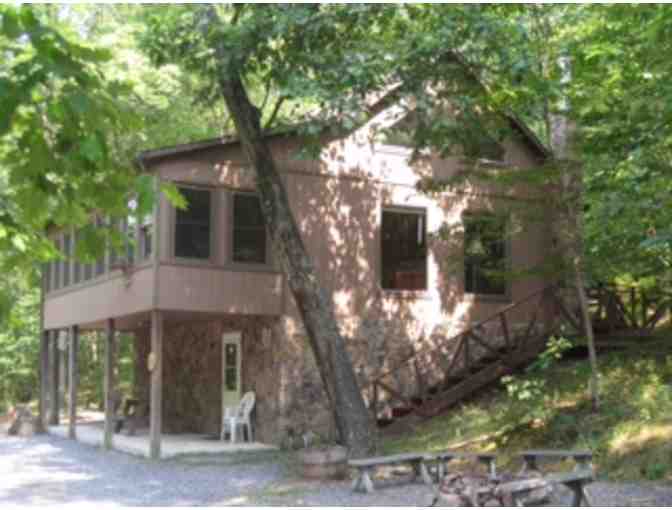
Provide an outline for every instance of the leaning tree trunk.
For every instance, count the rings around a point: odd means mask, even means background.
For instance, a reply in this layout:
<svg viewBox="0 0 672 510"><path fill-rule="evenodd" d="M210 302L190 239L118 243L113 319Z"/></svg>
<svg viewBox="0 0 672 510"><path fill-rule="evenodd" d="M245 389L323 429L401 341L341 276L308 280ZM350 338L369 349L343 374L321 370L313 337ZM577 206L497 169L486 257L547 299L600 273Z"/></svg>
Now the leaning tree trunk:
<svg viewBox="0 0 672 510"><path fill-rule="evenodd" d="M561 100L555 113L549 113L548 122L551 147L560 172L559 185L560 189L555 232L564 272L576 287L578 306L581 314L580 321L583 327L587 343L591 368L590 389L593 410L599 410L599 374L592 322L589 311L584 272L583 229L583 167L573 153L572 137L576 128L569 118L569 103L565 95ZM571 72L569 58L561 57L558 62L561 73L563 85L568 85L571 78Z"/></svg>
<svg viewBox="0 0 672 510"><path fill-rule="evenodd" d="M237 131L245 155L256 172L258 190L261 200L261 207L274 250L279 256L288 279L288 283L304 324L332 410L341 440L347 445L353 457L363 455L372 448L374 440L373 426L354 373L352 363L336 321L330 296L320 285L313 263L306 249L292 213L284 184L277 170L273 156L264 138L257 109L250 101L235 60L221 46L217 51L217 58L222 65L219 86Z"/></svg>

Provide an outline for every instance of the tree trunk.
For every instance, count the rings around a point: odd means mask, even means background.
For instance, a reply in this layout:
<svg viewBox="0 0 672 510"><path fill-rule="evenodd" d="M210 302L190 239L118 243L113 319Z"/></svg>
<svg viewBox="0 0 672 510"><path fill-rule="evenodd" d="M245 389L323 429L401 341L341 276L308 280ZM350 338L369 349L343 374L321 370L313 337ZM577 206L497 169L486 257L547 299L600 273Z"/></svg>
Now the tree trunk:
<svg viewBox="0 0 672 510"><path fill-rule="evenodd" d="M576 287L576 295L589 354L591 373L589 388L594 412L599 409L599 374L593 328L588 306L588 301L585 290L583 243L583 167L572 152L572 138L575 128L569 117L569 104L566 97L562 97L556 113L549 113L548 123L551 146L556 162L560 169L560 202L557 207L560 217L556 224L556 236L563 266L563 271ZM571 79L570 59L562 56L558 61L561 73L563 85L567 85Z"/></svg>
<svg viewBox="0 0 672 510"><path fill-rule="evenodd" d="M275 161L263 135L258 110L250 101L242 81L238 65L225 48L218 46L216 50L220 68L219 86L237 131L245 155L256 172L258 190L261 200L261 206L274 251L279 256L288 280L289 286L303 321L334 416L341 441L349 448L351 455L360 456L370 451L374 444L374 431L372 422L356 380L352 364L334 315L332 300L326 291L321 287L312 261L306 249L291 210L284 183L276 168ZM211 22L217 18L214 11L210 5L209 17Z"/></svg>

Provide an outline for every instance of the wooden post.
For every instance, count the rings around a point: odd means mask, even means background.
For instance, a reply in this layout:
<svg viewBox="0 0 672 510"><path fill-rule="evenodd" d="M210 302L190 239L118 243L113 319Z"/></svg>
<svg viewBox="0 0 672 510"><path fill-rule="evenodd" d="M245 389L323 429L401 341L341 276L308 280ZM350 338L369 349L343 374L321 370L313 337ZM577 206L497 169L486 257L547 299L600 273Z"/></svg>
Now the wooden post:
<svg viewBox="0 0 672 510"><path fill-rule="evenodd" d="M40 336L40 391L39 414L40 424L44 430L47 430L48 420L48 404L49 382L49 331L43 330Z"/></svg>
<svg viewBox="0 0 672 510"><path fill-rule="evenodd" d="M61 335L58 333L55 343L55 347L58 352L59 371L58 405L59 415L61 411L65 412L67 409L66 405L67 385L67 354L66 356L67 348L67 341L65 349L61 349L60 341Z"/></svg>
<svg viewBox="0 0 672 510"><path fill-rule="evenodd" d="M51 353L51 357L50 361L51 367L51 389L50 404L50 418L49 423L52 425L59 425L60 421L60 404L59 400L60 374L60 368L58 342L59 330L55 330L50 333L49 346Z"/></svg>
<svg viewBox="0 0 672 510"><path fill-rule="evenodd" d="M154 309L151 313L151 360L149 364L151 370L150 409L150 458L157 460L161 458L161 437L162 397L162 368L163 346L163 319L162 312Z"/></svg>
<svg viewBox="0 0 672 510"><path fill-rule="evenodd" d="M103 449L110 450L113 445L114 421L115 406L114 399L116 385L114 369L115 365L115 354L116 350L115 343L115 328L114 319L107 319L105 350L104 371L104 389L105 411L104 436Z"/></svg>
<svg viewBox="0 0 672 510"><path fill-rule="evenodd" d="M69 400L68 404L69 410L69 420L68 437L72 439L76 439L76 421L77 399L77 391L79 379L78 368L78 356L79 330L77 325L72 325L69 330Z"/></svg>

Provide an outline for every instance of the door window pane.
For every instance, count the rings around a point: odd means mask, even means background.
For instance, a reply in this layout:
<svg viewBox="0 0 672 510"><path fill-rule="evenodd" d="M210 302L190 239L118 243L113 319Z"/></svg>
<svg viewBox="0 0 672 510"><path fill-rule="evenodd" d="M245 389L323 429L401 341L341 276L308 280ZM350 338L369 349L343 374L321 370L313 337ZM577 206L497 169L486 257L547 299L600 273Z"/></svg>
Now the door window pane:
<svg viewBox="0 0 672 510"><path fill-rule="evenodd" d="M237 390L238 372L238 344L228 343L225 346L225 387L227 391L233 391Z"/></svg>

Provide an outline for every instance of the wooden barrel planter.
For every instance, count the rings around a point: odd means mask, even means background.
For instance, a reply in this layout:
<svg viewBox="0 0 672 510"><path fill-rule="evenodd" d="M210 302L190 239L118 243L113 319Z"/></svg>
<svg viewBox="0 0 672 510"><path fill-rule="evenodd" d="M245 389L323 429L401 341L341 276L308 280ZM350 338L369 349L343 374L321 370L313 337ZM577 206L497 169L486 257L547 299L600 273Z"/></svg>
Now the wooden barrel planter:
<svg viewBox="0 0 672 510"><path fill-rule="evenodd" d="M311 448L300 451L300 457L303 467L303 474L305 478L321 480L340 480L346 478L348 473L347 456L347 450L341 446L332 446L320 448Z"/></svg>

